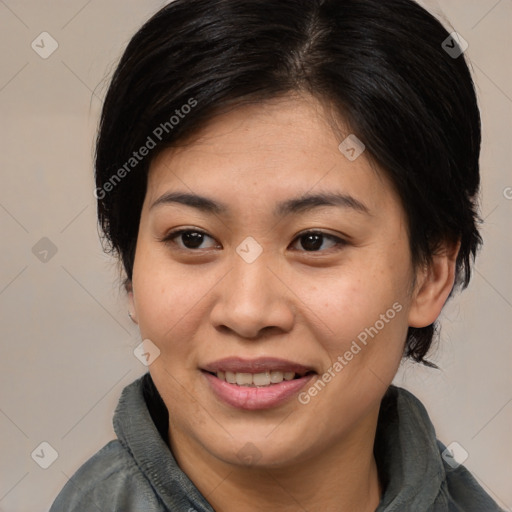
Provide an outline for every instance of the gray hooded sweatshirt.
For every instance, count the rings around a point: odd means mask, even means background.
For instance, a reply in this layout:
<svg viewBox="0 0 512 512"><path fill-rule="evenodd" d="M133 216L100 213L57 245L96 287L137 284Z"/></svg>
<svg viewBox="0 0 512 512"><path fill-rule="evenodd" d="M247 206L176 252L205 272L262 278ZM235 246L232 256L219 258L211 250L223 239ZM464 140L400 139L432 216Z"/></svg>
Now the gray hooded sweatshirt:
<svg viewBox="0 0 512 512"><path fill-rule="evenodd" d="M169 447L166 434L168 425L167 411L148 373L124 388L114 415L113 423L117 438L107 444L80 467L63 488L51 507L50 512L212 512L214 510L187 476L178 466ZM374 448L374 452L383 489L381 501L375 512L504 512L479 485L466 468L442 454L446 447L436 439L435 430L423 405L409 391L391 385L382 400Z"/></svg>

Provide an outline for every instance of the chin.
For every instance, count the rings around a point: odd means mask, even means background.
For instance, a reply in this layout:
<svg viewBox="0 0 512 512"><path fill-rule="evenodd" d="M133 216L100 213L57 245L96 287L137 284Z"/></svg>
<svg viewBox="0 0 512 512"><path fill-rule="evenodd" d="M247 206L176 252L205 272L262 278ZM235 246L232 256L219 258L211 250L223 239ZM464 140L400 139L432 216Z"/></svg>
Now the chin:
<svg viewBox="0 0 512 512"><path fill-rule="evenodd" d="M301 443L293 441L293 438L287 437L284 439L274 436L272 441L263 434L260 436L256 436L252 432L250 435L235 437L227 442L222 447L222 443L213 443L209 450L213 456L229 465L251 468L267 469L292 465L297 463L306 455L297 451L298 446L305 447Z"/></svg>

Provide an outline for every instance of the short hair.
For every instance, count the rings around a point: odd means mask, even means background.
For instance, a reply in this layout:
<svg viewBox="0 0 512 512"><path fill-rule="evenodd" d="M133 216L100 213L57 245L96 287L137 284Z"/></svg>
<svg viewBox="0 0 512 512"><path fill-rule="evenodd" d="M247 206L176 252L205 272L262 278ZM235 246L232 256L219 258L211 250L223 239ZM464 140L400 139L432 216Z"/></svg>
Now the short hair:
<svg viewBox="0 0 512 512"><path fill-rule="evenodd" d="M480 184L479 161L481 138L480 116L474 86L465 58L442 48L451 35L435 17L411 0L175 0L160 10L143 25L128 44L113 75L103 106L96 144L95 169L98 218L103 234L104 248L120 257L129 283L131 279L142 205L145 197L149 164L160 151L197 132L224 109L248 102L262 102L303 91L329 105L365 145L368 156L391 178L405 212L413 265L428 264L442 243L460 242L454 286L467 287L471 276L471 265L482 242L478 229L477 196ZM425 358L438 327L436 322L424 328L409 328L403 355L433 367ZM133 154L143 148L149 149L148 158Z"/></svg>

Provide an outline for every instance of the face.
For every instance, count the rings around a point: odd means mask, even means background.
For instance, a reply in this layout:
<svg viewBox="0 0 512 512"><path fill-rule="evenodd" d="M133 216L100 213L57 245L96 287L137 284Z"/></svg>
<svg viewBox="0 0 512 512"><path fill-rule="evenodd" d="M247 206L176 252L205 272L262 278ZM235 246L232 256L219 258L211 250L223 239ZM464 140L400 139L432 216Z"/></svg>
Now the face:
<svg viewBox="0 0 512 512"><path fill-rule="evenodd" d="M136 247L131 307L143 337L158 347L160 354L150 366L151 375L170 412L170 438L177 451L185 445L223 463L242 465L250 463L270 467L297 463L358 438L375 423L378 406L399 365L414 303L412 266L405 217L398 197L384 174L372 167L364 152L352 162L337 148L342 139L334 133L320 105L310 97L290 97L264 104L245 106L218 117L185 145L161 153L151 164Z"/></svg>

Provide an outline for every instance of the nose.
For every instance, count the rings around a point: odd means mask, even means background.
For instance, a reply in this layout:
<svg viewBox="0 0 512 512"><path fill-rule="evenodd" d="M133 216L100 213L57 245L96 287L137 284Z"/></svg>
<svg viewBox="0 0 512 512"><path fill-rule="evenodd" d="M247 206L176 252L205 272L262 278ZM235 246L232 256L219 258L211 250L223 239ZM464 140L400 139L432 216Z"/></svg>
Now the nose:
<svg viewBox="0 0 512 512"><path fill-rule="evenodd" d="M233 333L240 337L251 339L256 339L269 334L271 330L277 333L289 332L293 326L295 314L292 300L293 295L286 280L275 269L276 265L271 265L267 258L261 256L255 261L248 263L235 254L233 260L233 266L231 270L218 285L216 301L211 311L210 318L212 323L217 329Z"/></svg>

